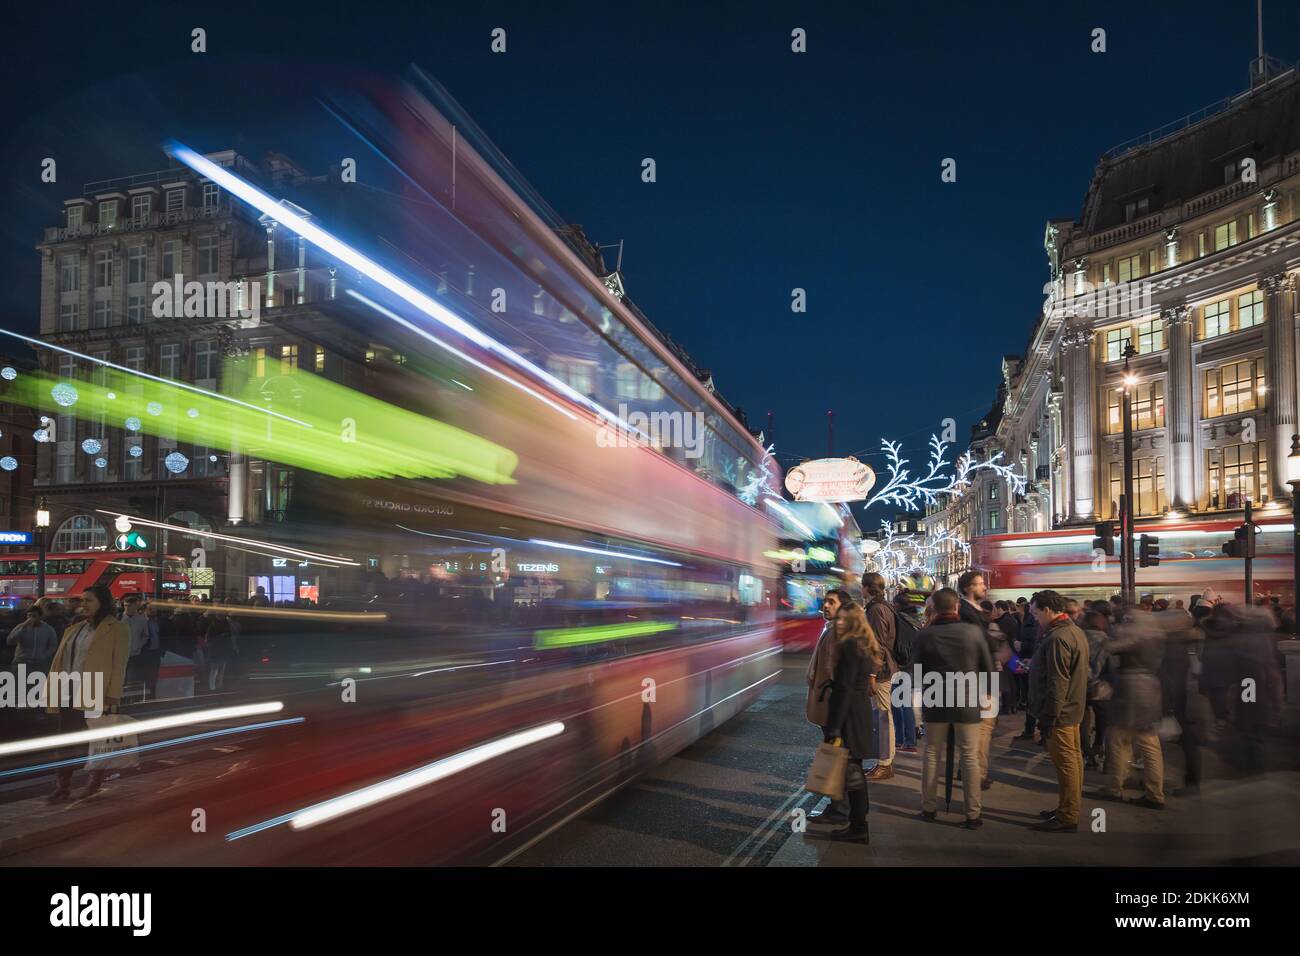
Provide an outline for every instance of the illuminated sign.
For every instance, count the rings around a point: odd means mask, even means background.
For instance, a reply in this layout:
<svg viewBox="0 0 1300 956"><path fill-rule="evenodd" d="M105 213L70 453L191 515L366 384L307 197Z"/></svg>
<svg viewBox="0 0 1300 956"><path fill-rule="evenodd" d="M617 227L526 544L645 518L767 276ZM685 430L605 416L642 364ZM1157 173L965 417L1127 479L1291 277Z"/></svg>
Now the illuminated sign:
<svg viewBox="0 0 1300 956"><path fill-rule="evenodd" d="M864 500L875 482L874 470L853 457L820 459L804 462L788 471L785 478L786 489L799 501L838 502Z"/></svg>
<svg viewBox="0 0 1300 956"><path fill-rule="evenodd" d="M29 545L33 543L33 532L7 531L0 531L0 544L9 545Z"/></svg>
<svg viewBox="0 0 1300 956"><path fill-rule="evenodd" d="M536 573L556 573L561 569L557 563L517 563L517 570L521 572Z"/></svg>
<svg viewBox="0 0 1300 956"><path fill-rule="evenodd" d="M284 568L288 566L288 559L284 558L273 558L272 561L273 567Z"/></svg>

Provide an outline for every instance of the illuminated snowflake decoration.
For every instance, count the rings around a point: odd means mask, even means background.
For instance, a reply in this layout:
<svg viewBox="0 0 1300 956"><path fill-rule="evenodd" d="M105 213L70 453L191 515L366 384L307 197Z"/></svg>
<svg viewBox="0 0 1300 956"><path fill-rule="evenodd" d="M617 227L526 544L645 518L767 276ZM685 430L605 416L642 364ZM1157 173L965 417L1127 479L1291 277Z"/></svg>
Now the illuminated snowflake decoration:
<svg viewBox="0 0 1300 956"><path fill-rule="evenodd" d="M81 444L82 450L89 455L93 455L97 454L101 451L102 447L100 440L93 438L86 438Z"/></svg>
<svg viewBox="0 0 1300 956"><path fill-rule="evenodd" d="M133 432L139 432L142 428L142 422L140 418L134 416L126 418L124 425L127 430Z"/></svg>
<svg viewBox="0 0 1300 956"><path fill-rule="evenodd" d="M128 450L129 455L134 458L142 457L143 451L140 445L133 445Z"/></svg>
<svg viewBox="0 0 1300 956"><path fill-rule="evenodd" d="M110 391L106 395L107 400L115 400L117 396L115 392Z"/></svg>
<svg viewBox="0 0 1300 956"><path fill-rule="evenodd" d="M97 468L102 469L106 468L108 463L106 459L102 457L97 457L99 458L94 459L94 464Z"/></svg>
<svg viewBox="0 0 1300 956"><path fill-rule="evenodd" d="M187 416L192 419L199 417L199 411L195 408L190 407L186 412Z"/></svg>
<svg viewBox="0 0 1300 956"><path fill-rule="evenodd" d="M0 378L9 381L15 380L18 374L15 368L7 366L0 370Z"/></svg>
<svg viewBox="0 0 1300 956"><path fill-rule="evenodd" d="M210 455L209 457L209 461L215 464L218 460L218 456L214 455Z"/></svg>
<svg viewBox="0 0 1300 956"><path fill-rule="evenodd" d="M33 431L33 439L37 442L43 443L50 441L50 436L47 428L41 428Z"/></svg>
<svg viewBox="0 0 1300 956"><path fill-rule="evenodd" d="M780 492L775 486L775 462L773 457L774 445L769 445L764 451L764 456L758 470L752 470L746 479L737 490L738 497L744 502L752 506L757 505L759 497L765 494L780 498Z"/></svg>
<svg viewBox="0 0 1300 956"><path fill-rule="evenodd" d="M947 444L932 434L930 441L930 458L925 472L915 477L910 474L909 460L901 457L901 443L885 439L881 440L882 449L887 457L888 480L866 501L865 507L886 503L895 505L909 511L916 511L937 503L940 497L946 494L965 492L975 472L982 470L991 471L1011 484L1014 494L1024 494L1027 479L1015 472L1011 466L1000 464L1001 451L985 462L976 462L968 451L958 458L953 474L947 472Z"/></svg>
<svg viewBox="0 0 1300 956"><path fill-rule="evenodd" d="M64 407L70 407L76 403L79 398L79 394L76 388L69 383L61 382L52 387L51 392L51 396L57 405Z"/></svg>
<svg viewBox="0 0 1300 956"><path fill-rule="evenodd" d="M163 406L157 402L151 402L146 405L146 412L152 416L158 416L162 414L163 410Z"/></svg>
<svg viewBox="0 0 1300 956"><path fill-rule="evenodd" d="M164 460L164 464L168 471L174 474L181 474L187 469L190 463L188 458L181 453L174 451L166 456Z"/></svg>
<svg viewBox="0 0 1300 956"><path fill-rule="evenodd" d="M17 460L11 456L6 456L0 459L0 469L7 471L14 471L18 466Z"/></svg>
<svg viewBox="0 0 1300 956"><path fill-rule="evenodd" d="M884 537L880 538L878 550L866 556L867 569L883 575L889 587L898 587L906 578L918 575L935 575L937 558L956 550L969 554L970 545L953 532L946 530L933 535L906 534L898 535L889 521L883 519L881 523Z"/></svg>

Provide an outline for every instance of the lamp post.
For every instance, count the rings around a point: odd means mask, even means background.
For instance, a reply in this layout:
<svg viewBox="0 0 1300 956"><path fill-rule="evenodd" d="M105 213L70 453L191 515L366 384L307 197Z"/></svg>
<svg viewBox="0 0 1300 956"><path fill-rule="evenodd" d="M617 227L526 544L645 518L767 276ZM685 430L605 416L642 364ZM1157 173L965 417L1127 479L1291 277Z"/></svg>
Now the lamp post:
<svg viewBox="0 0 1300 956"><path fill-rule="evenodd" d="M1132 609L1136 602L1134 539L1135 514L1138 509L1133 492L1133 454L1132 393L1138 381L1130 371L1130 359L1138 354L1129 338L1126 342L1123 354L1124 366L1122 381L1123 459L1123 505L1121 511L1121 572L1123 596L1126 608Z"/></svg>
<svg viewBox="0 0 1300 956"><path fill-rule="evenodd" d="M1300 433L1292 436L1291 450L1286 460L1287 482L1292 489L1293 557L1294 564L1293 585L1293 637L1300 638L1300 514L1296 513L1300 510Z"/></svg>
<svg viewBox="0 0 1300 956"><path fill-rule="evenodd" d="M50 514L46 498L42 497L36 512L35 527L38 549L37 583L36 588L38 598L45 596L46 550L46 534L50 524Z"/></svg>

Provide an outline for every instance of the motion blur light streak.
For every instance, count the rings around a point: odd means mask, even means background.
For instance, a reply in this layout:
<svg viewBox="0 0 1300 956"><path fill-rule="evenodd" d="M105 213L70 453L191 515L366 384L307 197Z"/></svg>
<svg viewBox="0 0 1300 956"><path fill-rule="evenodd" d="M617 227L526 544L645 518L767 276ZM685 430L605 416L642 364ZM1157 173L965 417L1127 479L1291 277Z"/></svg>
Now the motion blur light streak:
<svg viewBox="0 0 1300 956"><path fill-rule="evenodd" d="M358 612L301 610L289 608L265 608L250 606L215 603L204 603L204 610L225 613L234 616L250 616L255 617L381 624L389 619L387 612ZM193 605L188 603L162 600L154 600L149 603L156 607L191 610Z"/></svg>
<svg viewBox="0 0 1300 956"><path fill-rule="evenodd" d="M501 356L571 400L616 423L620 421L618 417L556 377L481 331L426 294L308 220L298 215L249 183L182 144L174 141L164 147L174 158L226 189L231 193L305 239L379 284L425 314L488 351Z"/></svg>
<svg viewBox="0 0 1300 956"><path fill-rule="evenodd" d="M539 630L535 634L535 646L539 649L547 649L610 641L658 633L675 629L677 625L672 623L645 622L636 624L595 625L584 627Z"/></svg>
<svg viewBox="0 0 1300 956"><path fill-rule="evenodd" d="M199 723L281 712L284 703L277 701L186 712L160 717L134 720L131 726L131 733L136 734L146 733ZM108 739L122 735L122 727L114 725L105 727L39 737L5 743L0 743L0 756L30 752Z"/></svg>
<svg viewBox="0 0 1300 956"><path fill-rule="evenodd" d="M530 543L543 546L588 553L631 560L658 564L675 567L681 567L681 563L661 559L641 556L628 553L588 547L563 543L550 540L530 538Z"/></svg>
<svg viewBox="0 0 1300 956"><path fill-rule="evenodd" d="M376 804L445 778L503 755L560 734L565 728L563 723L557 721L511 735L476 747L391 779L299 811L291 817L291 826L296 830L305 829Z"/></svg>
<svg viewBox="0 0 1300 956"><path fill-rule="evenodd" d="M347 289L348 295L387 317L425 339L472 365L523 391L569 418L576 421L578 416L541 393L461 351L388 309L352 289Z"/></svg>
<svg viewBox="0 0 1300 956"><path fill-rule="evenodd" d="M147 379L163 385L174 387L246 408L261 415L273 417L305 427L313 427L306 422L217 393L208 391L181 381L168 379L126 367L45 341L0 328L0 332L22 340L36 347L47 348L139 378ZM110 401L117 397L109 391Z"/></svg>
<svg viewBox="0 0 1300 956"><path fill-rule="evenodd" d="M110 752L113 756L147 752L220 737L306 722L304 717L295 717L199 733ZM76 757L8 770L0 771L0 778L38 772L65 766L77 766L96 758Z"/></svg>
<svg viewBox="0 0 1300 956"><path fill-rule="evenodd" d="M124 516L129 518L133 523L186 533L196 537L211 538L245 544L256 545L276 551L280 554L350 566L359 566L359 563L342 557L326 555L283 546L269 542L253 540L206 531L200 531L191 528L159 522L105 509L95 509L100 513L107 514L117 517Z"/></svg>

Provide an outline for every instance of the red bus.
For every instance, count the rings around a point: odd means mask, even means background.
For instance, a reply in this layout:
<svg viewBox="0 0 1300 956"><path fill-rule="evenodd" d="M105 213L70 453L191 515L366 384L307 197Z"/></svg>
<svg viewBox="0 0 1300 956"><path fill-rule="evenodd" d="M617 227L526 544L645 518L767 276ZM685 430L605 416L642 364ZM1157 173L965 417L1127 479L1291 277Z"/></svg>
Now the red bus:
<svg viewBox="0 0 1300 956"><path fill-rule="evenodd" d="M157 557L153 553L94 551L48 554L45 563L45 596L56 597L78 594L94 584L106 584L116 599L136 592L150 597L154 592ZM35 596L37 587L38 556L36 552L0 553L0 603L6 598ZM172 596L187 596L190 590L186 563L181 557L169 555L164 558L163 593Z"/></svg>
<svg viewBox="0 0 1300 956"><path fill-rule="evenodd" d="M1091 599L1108 597L1119 592L1120 556L1093 555L1093 528L1089 526L1044 532L979 536L972 539L972 567L985 575L992 599L1015 599L1049 587L1069 596ZM1136 593L1187 601L1188 597L1212 588L1227 600L1240 603L1244 597L1244 560L1223 555L1222 547L1241 523L1240 518L1217 520L1139 520L1134 532L1159 538L1160 565L1136 570ZM1290 514L1269 515L1266 510L1254 518L1258 530L1253 570L1255 595L1277 595L1289 605L1293 589L1292 526Z"/></svg>

